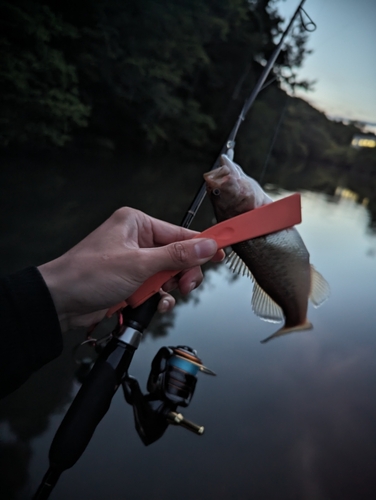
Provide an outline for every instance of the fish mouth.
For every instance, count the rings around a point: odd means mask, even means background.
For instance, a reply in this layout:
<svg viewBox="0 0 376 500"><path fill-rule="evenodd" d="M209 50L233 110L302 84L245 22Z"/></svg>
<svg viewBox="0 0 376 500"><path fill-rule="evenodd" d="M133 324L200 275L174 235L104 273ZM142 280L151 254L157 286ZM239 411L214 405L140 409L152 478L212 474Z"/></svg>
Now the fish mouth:
<svg viewBox="0 0 376 500"><path fill-rule="evenodd" d="M221 190L221 186L225 183L228 182L231 171L227 165L223 165L215 169L203 174L204 179L206 183L206 187L208 192L216 195L215 191L216 192Z"/></svg>
<svg viewBox="0 0 376 500"><path fill-rule="evenodd" d="M230 180L234 180L240 177L240 173L238 169L236 164L229 159L226 155L221 155L220 160L220 166L210 171L203 174L207 186L207 190L211 192L216 189L220 189L222 185Z"/></svg>
<svg viewBox="0 0 376 500"><path fill-rule="evenodd" d="M227 165L223 165L203 174L206 181L207 180L218 180L230 174L231 172L230 168Z"/></svg>

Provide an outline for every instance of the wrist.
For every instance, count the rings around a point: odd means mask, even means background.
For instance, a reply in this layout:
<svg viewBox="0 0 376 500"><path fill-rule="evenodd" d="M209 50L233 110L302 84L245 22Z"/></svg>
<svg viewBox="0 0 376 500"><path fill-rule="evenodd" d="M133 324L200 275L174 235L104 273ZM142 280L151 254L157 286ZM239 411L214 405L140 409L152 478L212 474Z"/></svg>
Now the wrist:
<svg viewBox="0 0 376 500"><path fill-rule="evenodd" d="M67 270L62 261L62 257L61 257L52 261L39 266L38 269L44 280L52 298L59 321L60 325L61 331L65 332L71 328L71 322L72 312L70 309L69 305L71 301L71 281L67 274Z"/></svg>

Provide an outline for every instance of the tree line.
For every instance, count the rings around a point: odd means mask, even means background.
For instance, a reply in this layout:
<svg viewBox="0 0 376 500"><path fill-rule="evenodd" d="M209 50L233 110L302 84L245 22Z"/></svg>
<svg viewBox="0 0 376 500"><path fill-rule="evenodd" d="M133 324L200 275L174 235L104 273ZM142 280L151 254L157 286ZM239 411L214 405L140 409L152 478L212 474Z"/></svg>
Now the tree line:
<svg viewBox="0 0 376 500"><path fill-rule="evenodd" d="M136 138L154 145L164 142L181 142L195 146L204 145L213 131L222 132L224 118L232 101L241 101L255 82L261 67L260 62L268 57L274 47L274 40L280 31L281 19L274 8L275 0L250 1L246 0L127 0L94 0L78 2L57 0L2 0L0 4L0 54L1 58L0 83L2 107L1 140L3 145L22 142L45 141L62 146L79 133L79 128L86 128L94 135L101 136L117 145ZM292 67L301 63L305 50L301 35L296 35L294 41L281 55L277 67Z"/></svg>
<svg viewBox="0 0 376 500"><path fill-rule="evenodd" d="M4 148L51 145L60 148L69 148L74 144L118 150L128 148L183 152L195 148L211 156L219 150L246 98L252 89L281 32L282 19L276 10L277 0L108 0L1 0L0 5L0 108L0 145ZM296 71L308 53L306 46L307 36L301 28L293 31L274 68L276 79L260 95L239 135L238 149L244 162L261 172L267 159L271 169L276 162L303 162L320 161L352 168L360 162L365 172L375 172L376 166L374 151L355 151L350 146L352 135L360 130L356 126L333 122L302 100L289 97L280 87L281 81L292 90L299 85L308 88L311 82L297 81Z"/></svg>

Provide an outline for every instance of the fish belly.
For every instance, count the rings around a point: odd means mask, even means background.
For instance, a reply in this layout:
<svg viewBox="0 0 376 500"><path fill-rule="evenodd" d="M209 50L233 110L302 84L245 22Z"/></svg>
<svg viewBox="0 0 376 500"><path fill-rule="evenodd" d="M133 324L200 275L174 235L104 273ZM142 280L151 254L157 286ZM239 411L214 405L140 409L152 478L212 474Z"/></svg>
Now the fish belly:
<svg viewBox="0 0 376 500"><path fill-rule="evenodd" d="M294 227L286 230L281 231L233 245L233 249L248 267L258 284L283 311L285 318L285 327L292 327L300 325L306 322L308 298L310 291L310 273L309 254L298 232Z"/></svg>

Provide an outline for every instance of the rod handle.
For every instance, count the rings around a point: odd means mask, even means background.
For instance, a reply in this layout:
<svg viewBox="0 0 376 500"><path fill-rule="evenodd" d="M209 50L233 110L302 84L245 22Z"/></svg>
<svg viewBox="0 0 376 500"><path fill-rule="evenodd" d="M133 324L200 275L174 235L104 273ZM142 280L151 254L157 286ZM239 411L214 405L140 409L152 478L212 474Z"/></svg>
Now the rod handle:
<svg viewBox="0 0 376 500"><path fill-rule="evenodd" d="M86 448L98 424L109 409L114 394L117 388L117 383L116 374L114 368L106 362L97 362L85 380L64 418L55 436L51 445L49 454L50 464L62 472L75 464Z"/></svg>

